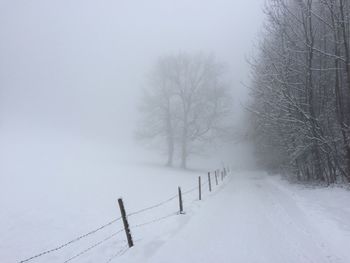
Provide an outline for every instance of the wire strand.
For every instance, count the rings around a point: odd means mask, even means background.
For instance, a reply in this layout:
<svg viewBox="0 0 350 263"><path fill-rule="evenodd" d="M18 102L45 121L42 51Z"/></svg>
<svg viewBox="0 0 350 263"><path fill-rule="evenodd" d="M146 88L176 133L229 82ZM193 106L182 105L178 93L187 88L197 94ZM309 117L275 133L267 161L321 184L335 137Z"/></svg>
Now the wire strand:
<svg viewBox="0 0 350 263"><path fill-rule="evenodd" d="M65 261L63 262L65 263L69 262L79 257L96 247L104 243L117 235L123 231L125 229L122 229L118 231L109 236L102 240L98 242L84 250L73 256Z"/></svg>
<svg viewBox="0 0 350 263"><path fill-rule="evenodd" d="M178 212L174 212L172 213L162 217L155 218L149 221L144 223L138 224L131 226L131 228L138 228L151 224L164 220L173 216L178 215Z"/></svg>
<svg viewBox="0 0 350 263"><path fill-rule="evenodd" d="M183 192L182 195L185 195L195 191L198 190L198 186L197 186L195 187L194 187L188 190Z"/></svg>
<svg viewBox="0 0 350 263"><path fill-rule="evenodd" d="M106 262L107 263L109 263L114 259L125 254L125 253L129 248L128 246L124 246L123 248L118 251L118 252L109 258Z"/></svg>
<svg viewBox="0 0 350 263"><path fill-rule="evenodd" d="M44 251L28 258L21 261L18 262L21 263L22 263L30 261L34 259L45 255L62 249L72 244L97 232L113 224L121 219L121 217L119 217L101 226L96 229L89 232L71 240L70 241L63 244L54 248Z"/></svg>
<svg viewBox="0 0 350 263"><path fill-rule="evenodd" d="M166 204L167 203L173 200L179 196L177 195L175 195L161 202L156 204L139 210L128 214L127 216L130 217L144 212L150 210L154 209Z"/></svg>

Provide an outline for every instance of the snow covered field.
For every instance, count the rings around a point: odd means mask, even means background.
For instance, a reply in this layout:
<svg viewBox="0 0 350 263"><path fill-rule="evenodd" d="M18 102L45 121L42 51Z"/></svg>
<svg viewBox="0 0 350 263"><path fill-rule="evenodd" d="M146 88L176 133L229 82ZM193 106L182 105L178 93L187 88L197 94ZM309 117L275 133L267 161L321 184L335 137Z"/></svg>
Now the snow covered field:
<svg viewBox="0 0 350 263"><path fill-rule="evenodd" d="M110 262L288 262L350 262L348 246L350 242L350 192L337 187L315 189L289 184L275 176L269 176L260 171L238 169L240 162L234 164L235 169L225 182L210 193L203 185L203 201L198 202L196 190L184 196L185 215L174 215L178 208L176 198L160 207L129 217L136 246ZM26 136L22 141L12 132L8 134L2 134L0 210L0 262L18 262L35 254L55 247L110 221L120 216L117 199L123 196L128 213L153 205L176 194L178 184L184 191L196 186L198 175L206 176L206 170L220 165L217 161L209 162L200 170L183 171L175 169L166 169L147 152L134 155L132 151L115 151L114 146L80 141L75 138L56 139L32 136L30 141ZM99 232L62 249L30 262L63 262L122 228L122 223L118 221ZM83 255L68 262L106 262L126 246L124 232L117 235ZM162 218L158 221L144 226L138 226L155 218Z"/></svg>
<svg viewBox="0 0 350 263"><path fill-rule="evenodd" d="M0 169L0 262L17 262L44 250L53 248L93 229L115 218L120 215L117 199L122 196L128 213L154 204L175 195L179 185L185 190L197 186L197 175L206 175L206 170L183 171L178 169L168 169L163 166L159 157L139 149L135 151L131 150L135 145L124 143L120 149L115 145L102 144L71 137L55 136L49 132L50 136L44 136L42 132L38 137L35 132L28 134L12 130L7 133L1 132ZM109 234L121 228L121 221L105 231L64 250L55 253L34 262L60 262ZM178 205L175 199L169 205L130 219L132 224L137 224L171 212L177 211ZM119 247L108 244L106 254L98 255L98 260L105 260ZM159 230L154 235L158 236L172 229L165 228L164 232ZM136 234L135 239L153 237L143 233L139 238ZM89 254L82 260L97 259ZM124 234L117 237L124 240ZM212 166L211 162L207 162L208 167Z"/></svg>

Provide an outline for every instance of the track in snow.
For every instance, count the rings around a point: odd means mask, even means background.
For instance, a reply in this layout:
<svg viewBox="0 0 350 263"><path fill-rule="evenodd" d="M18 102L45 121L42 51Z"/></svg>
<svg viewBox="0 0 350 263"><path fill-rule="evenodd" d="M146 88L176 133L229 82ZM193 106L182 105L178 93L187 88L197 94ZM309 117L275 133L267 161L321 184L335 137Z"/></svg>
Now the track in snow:
<svg viewBox="0 0 350 263"><path fill-rule="evenodd" d="M293 196L264 174L255 172L246 172L232 175L232 179L223 190L212 194L212 195L181 230L161 246L153 255L149 255L148 262L156 263L165 262L200 263L211 262L245 262L274 263L287 262L294 263L313 262L317 263L330 262L350 262L350 252L345 252L341 257L337 254L320 234L320 231L314 228L312 218L301 209Z"/></svg>

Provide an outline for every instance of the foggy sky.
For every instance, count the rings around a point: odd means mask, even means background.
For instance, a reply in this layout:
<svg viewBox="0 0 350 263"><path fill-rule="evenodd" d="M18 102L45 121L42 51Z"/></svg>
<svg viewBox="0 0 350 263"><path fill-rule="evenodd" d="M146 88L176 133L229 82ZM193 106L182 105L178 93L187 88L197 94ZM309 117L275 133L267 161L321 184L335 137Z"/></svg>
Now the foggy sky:
<svg viewBox="0 0 350 263"><path fill-rule="evenodd" d="M245 97L246 92L239 81L247 81L248 67L244 59L252 50L254 41L262 22L262 0L138 0L61 0L57 1L41 0L0 0L0 124L2 129L13 128L24 130L34 128L50 129L89 136L118 137L131 137L137 118L137 103L151 66L159 55L174 54L180 51L211 52L229 64L229 71L236 105Z"/></svg>

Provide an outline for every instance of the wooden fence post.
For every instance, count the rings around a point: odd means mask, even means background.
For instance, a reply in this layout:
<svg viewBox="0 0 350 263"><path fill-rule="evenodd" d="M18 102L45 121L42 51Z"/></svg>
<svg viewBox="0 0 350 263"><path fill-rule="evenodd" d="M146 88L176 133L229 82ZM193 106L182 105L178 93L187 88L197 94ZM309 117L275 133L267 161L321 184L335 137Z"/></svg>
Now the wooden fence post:
<svg viewBox="0 0 350 263"><path fill-rule="evenodd" d="M119 198L118 201L119 206L121 214L124 227L124 228L126 235L129 248L130 247L132 247L134 245L133 242L129 226L127 219L126 213L122 198Z"/></svg>
<svg viewBox="0 0 350 263"><path fill-rule="evenodd" d="M215 175L216 185L218 185L217 171L215 171Z"/></svg>
<svg viewBox="0 0 350 263"><path fill-rule="evenodd" d="M223 172L221 170L221 178L222 182L224 177L223 176Z"/></svg>
<svg viewBox="0 0 350 263"><path fill-rule="evenodd" d="M198 179L199 193L199 200L201 200L201 176L199 176Z"/></svg>
<svg viewBox="0 0 350 263"><path fill-rule="evenodd" d="M182 188L178 187L179 204L179 213L182 214L183 214L183 205L182 196L181 189Z"/></svg>
<svg viewBox="0 0 350 263"><path fill-rule="evenodd" d="M208 181L209 189L210 193L212 189L211 185L211 181L210 172L208 172Z"/></svg>

